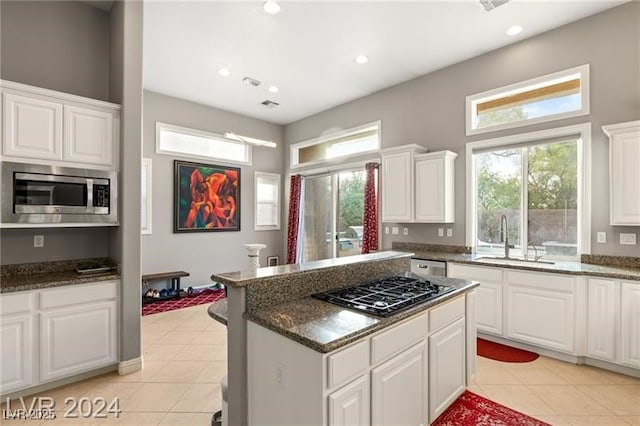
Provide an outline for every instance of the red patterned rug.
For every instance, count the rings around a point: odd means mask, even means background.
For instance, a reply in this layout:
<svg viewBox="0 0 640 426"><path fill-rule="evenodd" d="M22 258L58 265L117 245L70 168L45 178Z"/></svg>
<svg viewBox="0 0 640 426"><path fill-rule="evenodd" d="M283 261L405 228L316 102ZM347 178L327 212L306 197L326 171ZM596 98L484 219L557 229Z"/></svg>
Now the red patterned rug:
<svg viewBox="0 0 640 426"><path fill-rule="evenodd" d="M142 316L158 313L170 311L187 307L208 303L212 303L225 297L225 293L224 289L210 290L212 289L206 289L195 296L189 296L185 295L178 299L172 299L142 304Z"/></svg>
<svg viewBox="0 0 640 426"><path fill-rule="evenodd" d="M465 391L444 413L439 416L431 426L513 426L517 425L522 426L551 426L548 424L506 407L468 391Z"/></svg>
<svg viewBox="0 0 640 426"><path fill-rule="evenodd" d="M483 357L499 361L521 363L533 361L539 357L538 354L528 351L519 349L482 339L478 337L477 342L477 354Z"/></svg>

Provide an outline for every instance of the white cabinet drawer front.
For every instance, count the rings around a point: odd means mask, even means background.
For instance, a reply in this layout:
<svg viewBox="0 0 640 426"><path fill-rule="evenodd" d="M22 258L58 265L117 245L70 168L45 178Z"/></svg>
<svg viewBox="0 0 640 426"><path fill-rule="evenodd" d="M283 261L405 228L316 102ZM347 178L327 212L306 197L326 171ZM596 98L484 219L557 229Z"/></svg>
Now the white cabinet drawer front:
<svg viewBox="0 0 640 426"><path fill-rule="evenodd" d="M525 287L510 286L507 291L507 333L508 337L525 341L548 348L569 352L574 352L575 319L573 295L546 291Z"/></svg>
<svg viewBox="0 0 640 426"><path fill-rule="evenodd" d="M369 341L365 340L328 357L327 359L328 383L329 388L342 384L355 377L362 374L369 367Z"/></svg>
<svg viewBox="0 0 640 426"><path fill-rule="evenodd" d="M464 316L465 310L465 300L464 296L459 296L459 297L450 301L446 302L439 306L429 311L429 332L435 331L443 327L453 321Z"/></svg>
<svg viewBox="0 0 640 426"><path fill-rule="evenodd" d="M34 308L34 292L21 292L13 294L2 294L0 297L0 314L4 316L14 314L26 312L31 312Z"/></svg>
<svg viewBox="0 0 640 426"><path fill-rule="evenodd" d="M447 267L449 277L465 279L478 281L481 283L484 281L502 282L503 278L503 271L500 269L488 267L484 267L470 266L453 263L448 263Z"/></svg>
<svg viewBox="0 0 640 426"><path fill-rule="evenodd" d="M374 337L371 340L372 363L376 364L388 358L424 338L428 329L428 319L426 315L420 315L419 317L412 319Z"/></svg>
<svg viewBox="0 0 640 426"><path fill-rule="evenodd" d="M117 337L116 302L113 301L40 313L40 378L42 382L65 377L117 362Z"/></svg>
<svg viewBox="0 0 640 426"><path fill-rule="evenodd" d="M73 286L68 286L63 288L46 290L40 293L40 309L47 309L97 301L116 298L118 294L118 287L119 281L115 280L114 281L102 282L94 284L89 284Z"/></svg>
<svg viewBox="0 0 640 426"><path fill-rule="evenodd" d="M564 276L553 274L522 272L509 270L507 273L507 279L508 283L523 286L528 286L552 291L572 293L575 291L576 279L570 276Z"/></svg>

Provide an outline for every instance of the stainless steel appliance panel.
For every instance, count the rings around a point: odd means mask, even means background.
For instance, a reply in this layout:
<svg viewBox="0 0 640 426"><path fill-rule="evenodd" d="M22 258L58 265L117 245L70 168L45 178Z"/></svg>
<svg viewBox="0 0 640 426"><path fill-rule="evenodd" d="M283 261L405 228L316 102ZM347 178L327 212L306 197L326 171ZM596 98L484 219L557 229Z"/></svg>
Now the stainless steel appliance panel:
<svg viewBox="0 0 640 426"><path fill-rule="evenodd" d="M411 259L411 272L423 276L431 275L434 276L446 276L446 262L441 261L437 261L416 259Z"/></svg>

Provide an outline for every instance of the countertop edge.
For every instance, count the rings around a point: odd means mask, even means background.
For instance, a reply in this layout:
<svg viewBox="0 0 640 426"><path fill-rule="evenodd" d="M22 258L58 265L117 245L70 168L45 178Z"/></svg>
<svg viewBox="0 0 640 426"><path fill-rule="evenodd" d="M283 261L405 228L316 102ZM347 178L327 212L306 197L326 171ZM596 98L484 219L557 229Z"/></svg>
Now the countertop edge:
<svg viewBox="0 0 640 426"><path fill-rule="evenodd" d="M121 279L120 274L116 273L111 274L88 276L82 276L54 281L43 282L20 285L20 284L5 286L4 285L0 286L0 294L7 294L24 291L40 290L44 289L91 283L103 281L116 280Z"/></svg>
<svg viewBox="0 0 640 426"><path fill-rule="evenodd" d="M228 325L228 306L227 299L226 298L215 302L210 305L207 310L208 315L213 319L222 324L226 326Z"/></svg>

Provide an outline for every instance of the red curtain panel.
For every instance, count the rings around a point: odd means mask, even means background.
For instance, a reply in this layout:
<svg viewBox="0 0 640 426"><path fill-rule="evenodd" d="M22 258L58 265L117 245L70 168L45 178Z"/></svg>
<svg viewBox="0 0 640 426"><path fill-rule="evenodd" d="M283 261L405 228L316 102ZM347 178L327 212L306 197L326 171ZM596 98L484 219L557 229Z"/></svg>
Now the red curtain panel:
<svg viewBox="0 0 640 426"><path fill-rule="evenodd" d="M296 263L296 259L298 240L298 227L299 229L301 195L302 177L301 175L292 175L290 181L290 194L288 220L287 243L287 256L286 263L291 264Z"/></svg>
<svg viewBox="0 0 640 426"><path fill-rule="evenodd" d="M365 168L366 174L364 207L363 228L362 254L366 254L378 249L378 214L377 191L377 172L379 167L379 163L366 163Z"/></svg>

